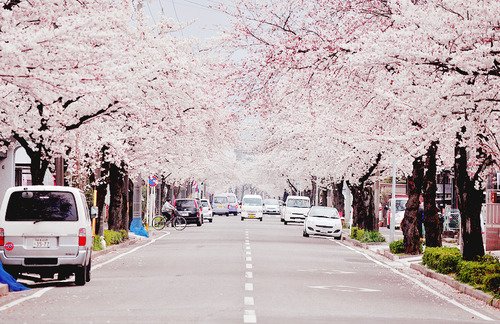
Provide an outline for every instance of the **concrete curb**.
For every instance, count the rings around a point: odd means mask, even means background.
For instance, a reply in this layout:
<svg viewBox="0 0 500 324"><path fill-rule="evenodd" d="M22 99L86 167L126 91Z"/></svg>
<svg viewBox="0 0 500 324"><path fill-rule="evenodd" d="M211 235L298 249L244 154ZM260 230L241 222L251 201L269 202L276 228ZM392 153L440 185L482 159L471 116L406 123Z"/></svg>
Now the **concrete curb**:
<svg viewBox="0 0 500 324"><path fill-rule="evenodd" d="M7 284L0 284L0 296L6 296L9 292L9 288Z"/></svg>
<svg viewBox="0 0 500 324"><path fill-rule="evenodd" d="M92 259L96 258L100 256L104 255L117 250L117 249L130 246L135 244L143 240L139 239L127 239L126 241L119 244L112 245L103 250L99 251L92 251Z"/></svg>
<svg viewBox="0 0 500 324"><path fill-rule="evenodd" d="M411 263L410 267L426 276L437 280L447 284L453 288L461 292L484 302L492 306L500 309L500 299L495 298L488 294L480 290L474 288L466 284L460 282L449 276L442 274L436 272L432 270L427 268L421 264L415 263Z"/></svg>

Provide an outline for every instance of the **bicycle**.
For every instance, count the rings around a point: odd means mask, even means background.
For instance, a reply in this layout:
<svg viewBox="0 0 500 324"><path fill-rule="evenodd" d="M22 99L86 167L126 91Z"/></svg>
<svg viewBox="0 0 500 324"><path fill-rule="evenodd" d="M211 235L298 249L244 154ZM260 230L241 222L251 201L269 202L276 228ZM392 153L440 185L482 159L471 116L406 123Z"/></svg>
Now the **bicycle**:
<svg viewBox="0 0 500 324"><path fill-rule="evenodd" d="M157 230L161 230L167 226L168 224L172 225L175 229L180 231L185 229L187 222L185 218L181 216L174 212L170 219L168 220L166 216L160 215L154 217L152 221L152 226Z"/></svg>

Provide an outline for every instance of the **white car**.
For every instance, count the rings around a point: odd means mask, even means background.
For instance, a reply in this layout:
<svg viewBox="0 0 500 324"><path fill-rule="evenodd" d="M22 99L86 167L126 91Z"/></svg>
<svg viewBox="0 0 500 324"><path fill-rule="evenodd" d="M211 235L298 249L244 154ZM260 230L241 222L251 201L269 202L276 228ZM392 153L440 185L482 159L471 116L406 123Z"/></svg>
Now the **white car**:
<svg viewBox="0 0 500 324"><path fill-rule="evenodd" d="M404 217L406 206L408 199L408 197L398 197L395 199L391 198L389 201L389 205L386 208L388 209L387 216L387 228L390 228L391 215L392 211L392 205L395 204L395 228L397 229L401 228L401 223Z"/></svg>
<svg viewBox="0 0 500 324"><path fill-rule="evenodd" d="M311 235L318 235L331 236L335 238L340 240L342 237L342 225L340 217L337 209L330 207L317 206L313 206L310 210L304 223L303 236L308 237Z"/></svg>
<svg viewBox="0 0 500 324"><path fill-rule="evenodd" d="M213 220L213 211L210 203L208 199L201 199L202 211L203 218L204 220L208 220L211 224Z"/></svg>
<svg viewBox="0 0 500 324"><path fill-rule="evenodd" d="M305 218L309 211L310 207L310 201L309 197L303 196L288 196L285 205L283 209L282 214L284 225L286 225L290 222L304 222Z"/></svg>
<svg viewBox="0 0 500 324"><path fill-rule="evenodd" d="M56 273L59 280L67 279L70 275L75 274L75 285L83 285L90 281L92 244L93 244L91 218L84 193L77 188L58 186L27 186L25 187L11 187L5 194L0 210L0 262L7 271L16 277L22 273L38 274L42 278L53 278Z"/></svg>
<svg viewBox="0 0 500 324"><path fill-rule="evenodd" d="M278 200L274 199L265 199L263 202L264 206L263 207L263 212L264 214L268 214L279 215L280 213L280 205Z"/></svg>
<svg viewBox="0 0 500 324"><path fill-rule="evenodd" d="M241 211L241 222L245 219L258 219L262 222L263 216L263 201L261 195L245 195L242 200Z"/></svg>

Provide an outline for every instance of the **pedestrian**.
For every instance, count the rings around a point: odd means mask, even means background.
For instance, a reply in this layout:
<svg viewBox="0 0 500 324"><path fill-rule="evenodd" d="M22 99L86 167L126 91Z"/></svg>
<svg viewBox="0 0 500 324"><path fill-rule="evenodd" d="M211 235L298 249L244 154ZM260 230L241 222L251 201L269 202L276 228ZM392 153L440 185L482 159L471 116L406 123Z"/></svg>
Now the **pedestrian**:
<svg viewBox="0 0 500 324"><path fill-rule="evenodd" d="M417 225L420 239L421 238L423 238L423 232L424 216L424 212L423 203L421 202L418 209L417 218Z"/></svg>

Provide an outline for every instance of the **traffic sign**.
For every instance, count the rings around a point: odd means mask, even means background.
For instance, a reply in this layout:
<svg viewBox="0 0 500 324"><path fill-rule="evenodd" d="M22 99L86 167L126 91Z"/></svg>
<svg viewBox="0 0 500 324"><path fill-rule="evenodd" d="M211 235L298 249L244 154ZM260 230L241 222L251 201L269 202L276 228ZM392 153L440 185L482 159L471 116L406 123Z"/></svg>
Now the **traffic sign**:
<svg viewBox="0 0 500 324"><path fill-rule="evenodd" d="M153 175L154 176L149 176L148 181L150 187L156 187L158 183L158 181L159 181L157 176Z"/></svg>

